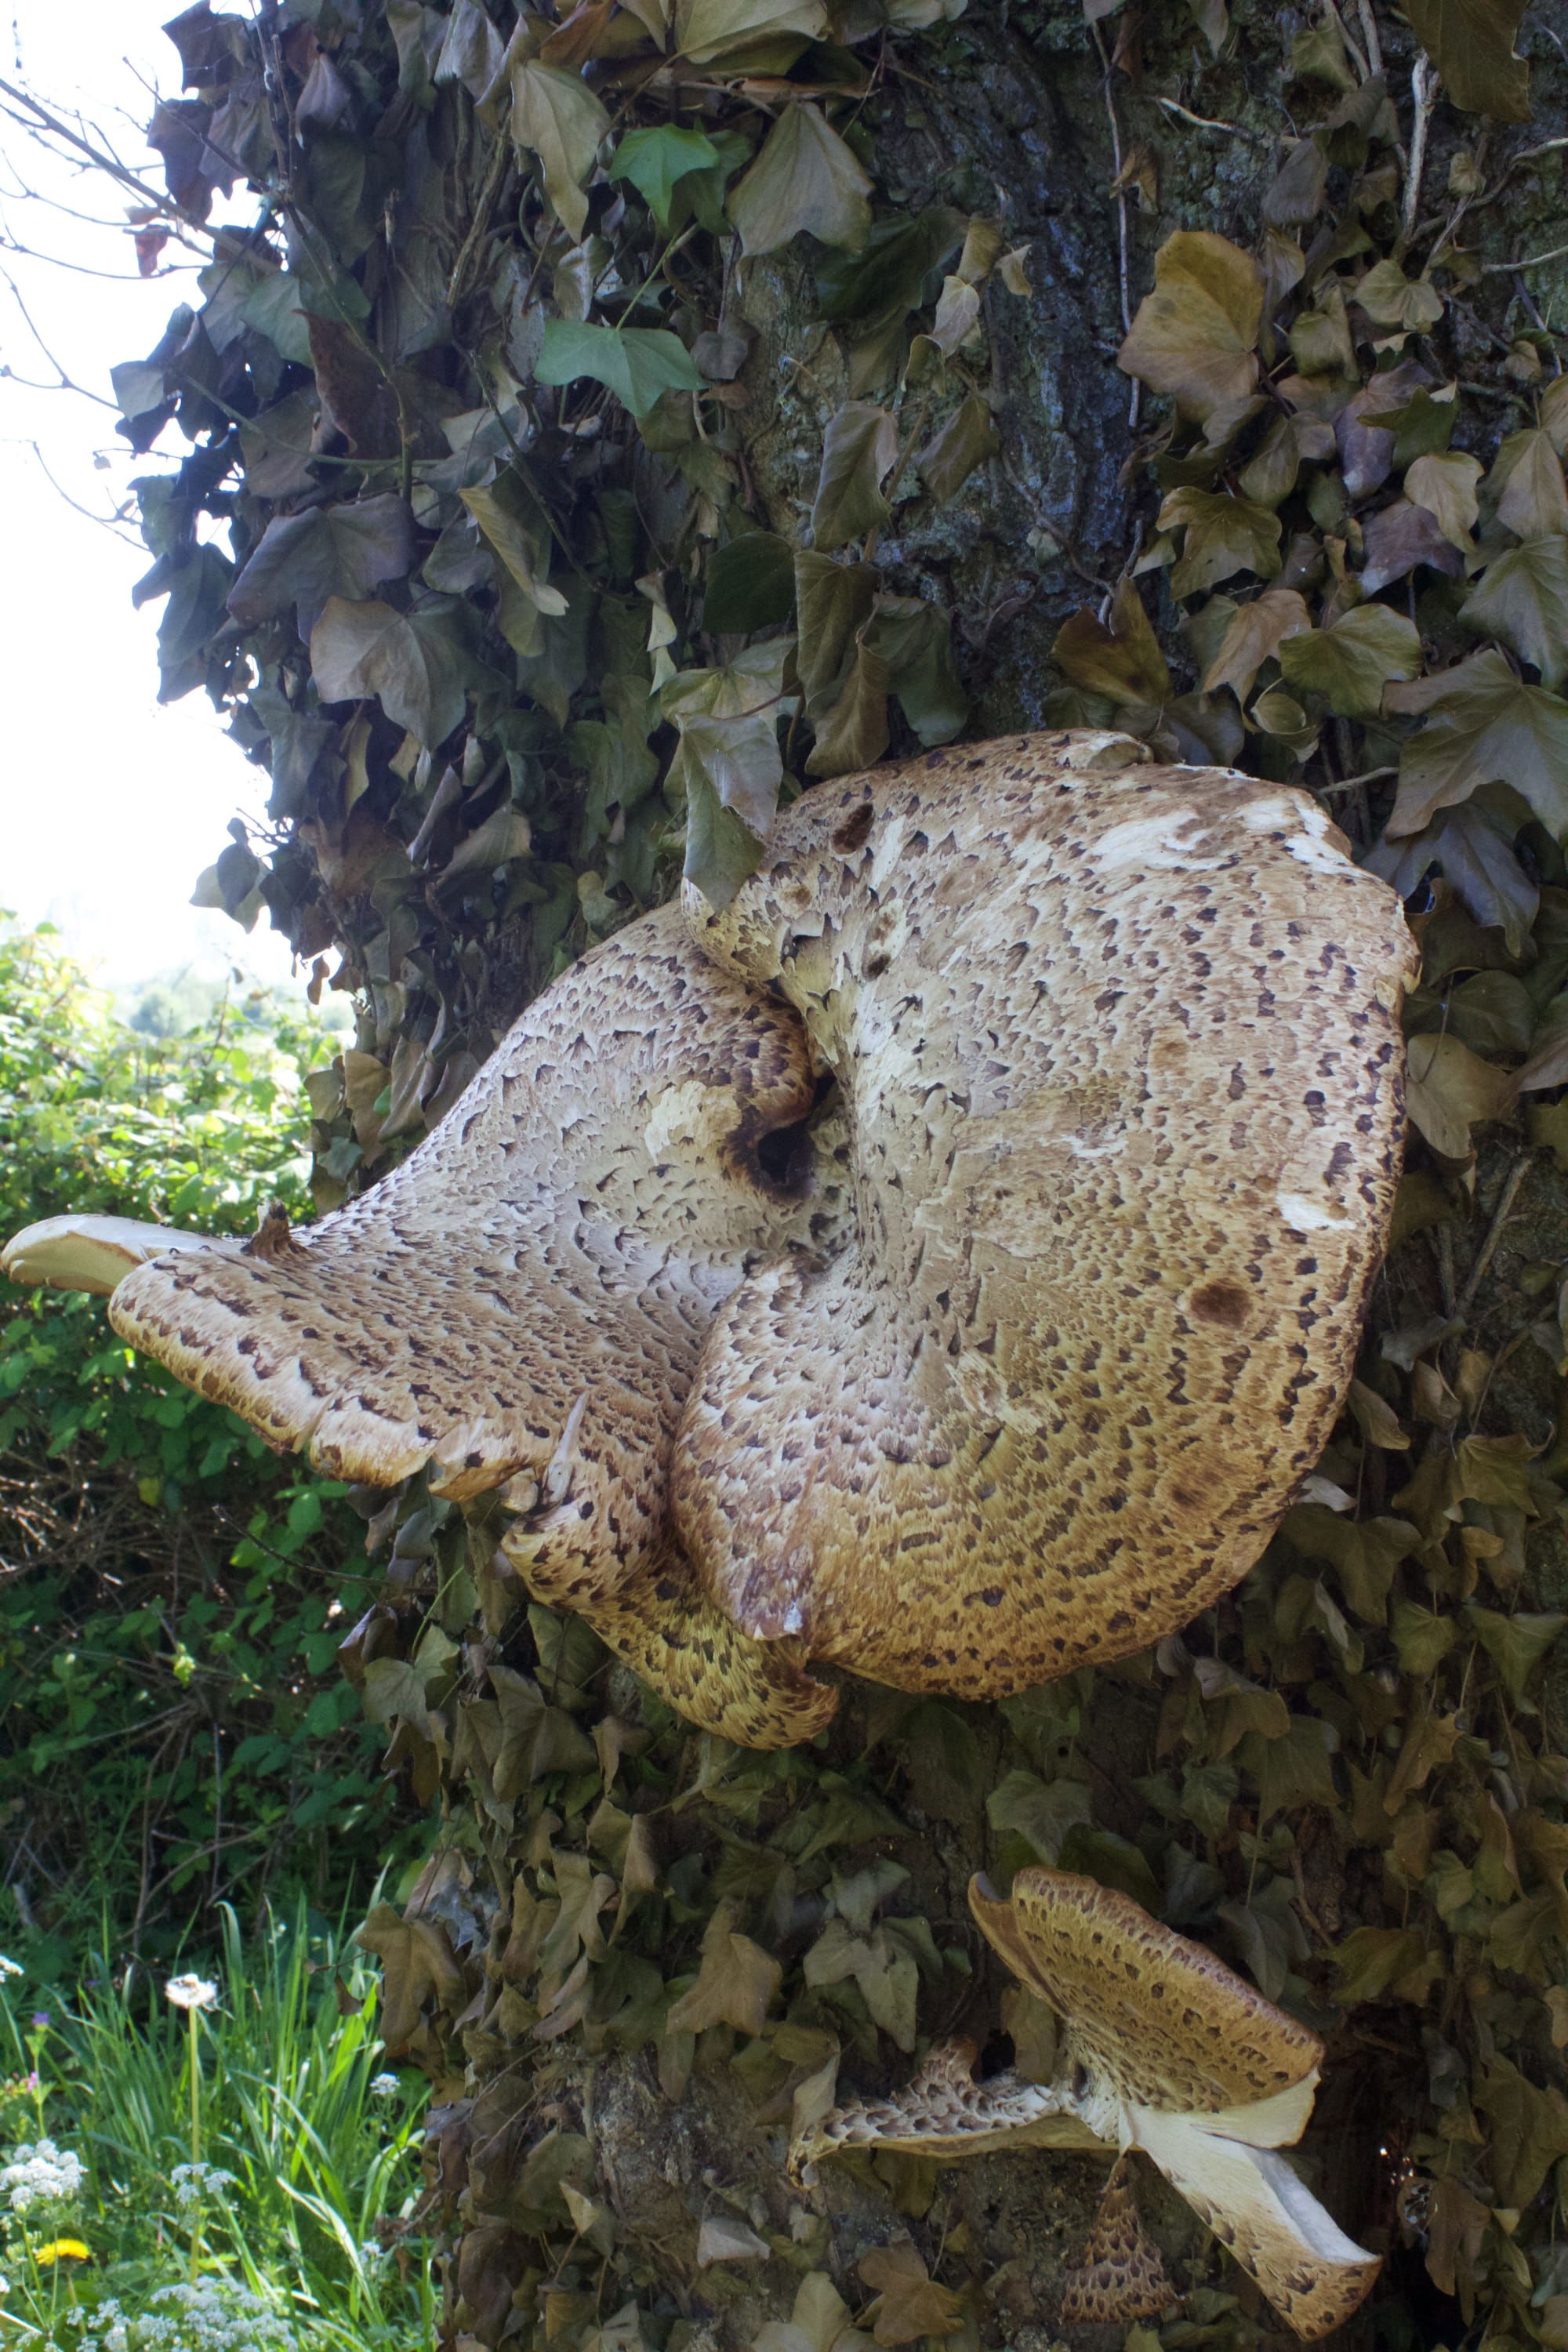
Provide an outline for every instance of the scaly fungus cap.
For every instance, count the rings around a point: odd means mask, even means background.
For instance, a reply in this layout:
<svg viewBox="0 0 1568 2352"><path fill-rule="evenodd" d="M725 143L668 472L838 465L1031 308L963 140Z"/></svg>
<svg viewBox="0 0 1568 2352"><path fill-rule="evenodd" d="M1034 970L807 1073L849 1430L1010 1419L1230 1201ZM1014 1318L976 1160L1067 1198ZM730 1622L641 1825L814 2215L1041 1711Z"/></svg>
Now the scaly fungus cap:
<svg viewBox="0 0 1568 2352"><path fill-rule="evenodd" d="M797 2170L840 2147L875 2144L944 2158L1013 2146L1100 2146L1120 2158L1089 2245L1068 2280L1063 2315L1069 2323L1148 2317L1172 2298L1157 2254L1141 2230L1124 2158L1142 2149L1252 2277L1298 2336L1315 2338L1339 2325L1365 2299L1381 2261L1346 2237L1276 2149L1298 2139L1310 2115L1322 2045L1204 1948L1162 1926L1128 1897L1076 1874L1033 1867L1019 1873L1006 1900L976 1877L969 1893L978 1924L1016 1977L1058 2011L1063 2029L1055 2081L1035 2085L1010 2073L974 2082L973 2043L935 2053L902 2095L828 2114L798 2141L792 2157Z"/></svg>
<svg viewBox="0 0 1568 2352"><path fill-rule="evenodd" d="M87 1222L19 1236L3 1261L18 1278L114 1279L110 1316L121 1334L331 1475L387 1486L426 1468L434 1489L463 1501L499 1486L515 1516L502 1546L536 1596L575 1609L692 1719L747 1745L784 1745L820 1727L836 1699L804 1671L816 1659L905 1688L985 1699L1137 1649L1184 1622L1246 1573L1324 1442L1341 1403L1397 1178L1402 1056L1397 1008L1415 953L1388 887L1360 870L1307 795L1222 771L1152 767L1128 737L1056 733L963 748L813 789L783 815L763 867L720 914L697 897L634 922L547 989L439 1128L374 1190L294 1235L274 1219L250 1242L185 1250Z"/></svg>

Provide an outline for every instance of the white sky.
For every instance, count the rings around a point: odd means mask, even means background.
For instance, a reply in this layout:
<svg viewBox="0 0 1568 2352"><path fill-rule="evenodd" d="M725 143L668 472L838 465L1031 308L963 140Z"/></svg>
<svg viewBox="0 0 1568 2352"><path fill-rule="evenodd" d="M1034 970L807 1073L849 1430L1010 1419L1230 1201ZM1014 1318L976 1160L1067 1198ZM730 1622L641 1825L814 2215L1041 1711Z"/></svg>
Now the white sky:
<svg viewBox="0 0 1568 2352"><path fill-rule="evenodd" d="M190 966L217 977L232 963L267 982L287 977L289 952L262 915L253 933L187 904L198 873L219 854L232 814L260 814L268 780L242 759L202 691L160 709L153 641L161 602L132 611L129 589L152 562L131 521L116 535L67 506L61 491L94 515L112 514L134 473L155 468L114 434L115 410L72 393L25 389L55 377L18 310L17 293L60 368L79 385L109 400L110 365L147 355L179 300L200 301L190 267L139 279L119 196L99 174L52 165L40 147L0 121L0 266L16 288L0 283L0 677L5 709L0 782L0 908L59 924L74 951L100 960L103 979L122 984ZM61 110L75 109L112 132L121 159L161 186L161 170L142 137L155 85L177 96L178 56L160 28L179 0L13 0L0 73ZM107 226L96 226L16 194L22 185ZM195 264L171 243L163 259ZM164 439L178 453L186 447L173 426Z"/></svg>

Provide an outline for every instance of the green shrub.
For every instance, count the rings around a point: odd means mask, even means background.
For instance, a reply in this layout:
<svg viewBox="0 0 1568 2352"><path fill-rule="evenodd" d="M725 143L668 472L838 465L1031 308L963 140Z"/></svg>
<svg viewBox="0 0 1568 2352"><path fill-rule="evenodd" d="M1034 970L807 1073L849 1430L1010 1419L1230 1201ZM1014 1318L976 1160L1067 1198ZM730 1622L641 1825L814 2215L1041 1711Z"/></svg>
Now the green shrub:
<svg viewBox="0 0 1568 2352"><path fill-rule="evenodd" d="M0 1810L18 1953L45 1979L85 1937L127 1937L143 1953L171 1952L205 1906L242 1886L247 1904L296 1884L330 1909L380 1871L394 1833L373 1732L334 1664L335 1649L365 1605L363 1528L336 1486L278 1459L235 1417L182 1387L115 1339L99 1298L20 1291L0 1304ZM70 1207L244 1233L271 1199L306 1209L304 1072L322 1050L315 1024L274 999L222 1000L204 1028L173 1040L126 1028L51 933L0 925L0 1234Z"/></svg>

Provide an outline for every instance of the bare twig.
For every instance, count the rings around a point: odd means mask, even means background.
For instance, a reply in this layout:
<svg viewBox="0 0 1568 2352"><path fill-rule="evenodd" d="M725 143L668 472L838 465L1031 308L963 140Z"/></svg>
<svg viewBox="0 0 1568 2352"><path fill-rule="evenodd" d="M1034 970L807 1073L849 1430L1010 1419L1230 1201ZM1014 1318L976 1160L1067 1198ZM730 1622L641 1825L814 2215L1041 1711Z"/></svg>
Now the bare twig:
<svg viewBox="0 0 1568 2352"><path fill-rule="evenodd" d="M1365 55L1345 23L1334 0L1324 0L1327 14L1336 26L1359 80L1363 83L1370 78L1371 69Z"/></svg>
<svg viewBox="0 0 1568 2352"><path fill-rule="evenodd" d="M1132 316L1130 286L1130 239L1129 211L1125 188L1121 185L1123 155L1119 122L1110 85L1111 67L1098 21L1090 26L1101 68L1104 102L1110 132L1114 169L1113 179L1118 225L1120 299L1123 334L1131 333ZM1129 431L1136 429L1141 411L1142 381L1132 378L1128 416Z"/></svg>
<svg viewBox="0 0 1568 2352"><path fill-rule="evenodd" d="M1330 779L1317 788L1324 792L1344 792L1396 775L1399 772L1395 765L1383 765L1341 780Z"/></svg>
<svg viewBox="0 0 1568 2352"><path fill-rule="evenodd" d="M1408 246L1415 233L1430 121L1439 86L1436 70L1424 51L1417 53L1411 81L1414 113L1408 161L1403 200L1399 253Z"/></svg>
<svg viewBox="0 0 1568 2352"><path fill-rule="evenodd" d="M1568 244L1534 256L1519 257L1508 261L1480 265L1481 275L1506 274L1543 265L1568 256Z"/></svg>
<svg viewBox="0 0 1568 2352"><path fill-rule="evenodd" d="M1266 146L1272 142L1244 126L1231 121L1201 116L1176 100L1163 96L1154 96L1153 102L1163 110L1197 128L1225 133L1256 145Z"/></svg>
<svg viewBox="0 0 1568 2352"><path fill-rule="evenodd" d="M1371 0L1358 0L1358 13L1365 46L1367 62L1371 77L1381 76L1384 70L1379 31Z"/></svg>
<svg viewBox="0 0 1568 2352"><path fill-rule="evenodd" d="M1457 1303L1457 1312L1460 1318L1467 1318L1480 1286L1499 1245L1504 1227L1512 1211L1514 1202L1531 1164L1531 1156L1524 1152L1514 1161L1504 1185L1485 1237L1468 1273Z"/></svg>

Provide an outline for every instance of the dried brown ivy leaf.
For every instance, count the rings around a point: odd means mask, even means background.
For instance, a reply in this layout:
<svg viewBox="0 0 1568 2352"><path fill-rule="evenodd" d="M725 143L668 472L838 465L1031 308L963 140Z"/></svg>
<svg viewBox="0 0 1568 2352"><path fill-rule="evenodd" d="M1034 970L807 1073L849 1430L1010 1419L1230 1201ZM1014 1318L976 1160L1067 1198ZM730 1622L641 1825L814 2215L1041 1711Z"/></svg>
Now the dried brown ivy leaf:
<svg viewBox="0 0 1568 2352"><path fill-rule="evenodd" d="M1563 467L1552 437L1545 430L1532 428L1510 436L1502 444L1485 484L1489 497L1495 501L1498 520L1520 540L1568 532L1568 485L1564 484Z"/></svg>
<svg viewBox="0 0 1568 2352"><path fill-rule="evenodd" d="M868 199L872 183L850 150L815 104L786 105L750 170L730 194L727 208L747 255L767 254L788 243L798 233L805 230L828 246L856 249L865 243L872 225Z"/></svg>
<svg viewBox="0 0 1568 2352"><path fill-rule="evenodd" d="M1471 1155L1471 1125L1505 1118L1512 1111L1518 1089L1514 1077L1475 1055L1454 1035L1420 1035L1409 1040L1407 1104L1410 1118L1434 1149L1451 1160L1466 1160Z"/></svg>
<svg viewBox="0 0 1568 2352"><path fill-rule="evenodd" d="M1373 266L1354 287L1352 297L1375 326L1426 333L1440 320L1445 308L1444 299L1426 278L1407 279L1398 262L1388 257Z"/></svg>
<svg viewBox="0 0 1568 2352"><path fill-rule="evenodd" d="M433 750L459 724L465 714L468 658L461 635L462 610L453 600L440 599L405 614L381 601L358 602L333 596L327 601L310 639L310 660L318 692L324 703L371 698L378 699L390 719Z"/></svg>
<svg viewBox="0 0 1568 2352"><path fill-rule="evenodd" d="M988 402L979 394L972 391L916 457L916 466L932 497L944 505L952 499L974 469L997 454L1001 446Z"/></svg>
<svg viewBox="0 0 1568 2352"><path fill-rule="evenodd" d="M1258 382L1258 363L1254 348L1262 320L1263 275L1253 257L1226 239L1209 231L1177 231L1155 256L1155 286L1141 305L1119 352L1119 365L1154 390L1173 396L1182 414L1201 423L1222 404L1248 396Z"/></svg>
<svg viewBox="0 0 1568 2352"><path fill-rule="evenodd" d="M808 41L822 37L827 33L827 13L821 0L679 0L676 11L676 46L679 53L697 64L711 64L738 51L755 66L746 52L759 38L773 41L788 37L796 50Z"/></svg>
<svg viewBox="0 0 1568 2352"><path fill-rule="evenodd" d="M610 115L577 73L531 60L519 64L513 70L511 131L515 142L531 150L538 159L543 188L573 242L582 237L587 221L588 199L583 184L592 171L599 144L610 129Z"/></svg>
<svg viewBox="0 0 1568 2352"><path fill-rule="evenodd" d="M1468 552L1479 511L1478 484L1483 470L1478 459L1463 452L1446 451L1427 453L1411 462L1404 479L1405 498L1432 514L1445 538L1462 552Z"/></svg>
<svg viewBox="0 0 1568 2352"><path fill-rule="evenodd" d="M859 2276L877 2297L869 2311L877 2343L885 2346L898 2346L914 2342L924 2336L944 2337L958 2333L963 2325L963 2305L957 2294L933 2282L914 2245L905 2242L874 2250L858 2263Z"/></svg>
<svg viewBox="0 0 1568 2352"><path fill-rule="evenodd" d="M1311 629L1310 616L1305 600L1293 589L1267 590L1237 607L1202 679L1205 692L1215 692L1228 685L1244 705L1259 669L1286 639Z"/></svg>
<svg viewBox="0 0 1568 2352"><path fill-rule="evenodd" d="M1073 687L1125 704L1163 705L1172 690L1169 672L1138 591L1130 578L1120 581L1113 595L1110 627L1106 626L1089 607L1082 608L1065 622L1051 647L1051 660Z"/></svg>
<svg viewBox="0 0 1568 2352"><path fill-rule="evenodd" d="M1435 513L1402 496L1373 516L1364 527L1363 563L1360 577L1363 593L1370 597L1424 564L1453 577L1462 572L1462 558L1445 536Z"/></svg>
<svg viewBox="0 0 1568 2352"><path fill-rule="evenodd" d="M769 2005L782 1979L782 1966L750 1938L734 1931L737 1906L724 1901L716 1907L703 1936L700 1971L695 1982L671 2005L667 2022L668 2032L697 2033L721 2022L754 2036L763 2031Z"/></svg>

